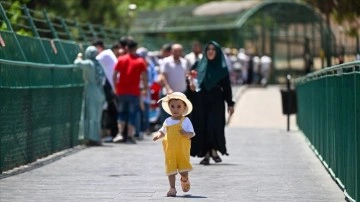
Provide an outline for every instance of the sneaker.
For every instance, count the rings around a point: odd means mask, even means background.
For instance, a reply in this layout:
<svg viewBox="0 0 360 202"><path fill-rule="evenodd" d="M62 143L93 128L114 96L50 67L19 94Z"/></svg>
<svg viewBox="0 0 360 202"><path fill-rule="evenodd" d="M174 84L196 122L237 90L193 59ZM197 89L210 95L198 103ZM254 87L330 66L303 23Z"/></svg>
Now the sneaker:
<svg viewBox="0 0 360 202"><path fill-rule="evenodd" d="M128 137L127 140L127 142L133 144L137 144L137 143L134 137Z"/></svg>
<svg viewBox="0 0 360 202"><path fill-rule="evenodd" d="M123 142L124 140L123 136L120 134L116 134L118 135L114 138L113 139L112 141L115 143Z"/></svg>

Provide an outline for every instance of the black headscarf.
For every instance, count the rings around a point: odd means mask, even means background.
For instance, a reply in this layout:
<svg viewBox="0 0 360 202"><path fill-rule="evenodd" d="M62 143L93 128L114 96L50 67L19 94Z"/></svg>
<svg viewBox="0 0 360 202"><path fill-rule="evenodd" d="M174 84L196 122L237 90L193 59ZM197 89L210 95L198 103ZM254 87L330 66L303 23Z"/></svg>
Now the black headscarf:
<svg viewBox="0 0 360 202"><path fill-rule="evenodd" d="M213 41L209 41L211 42L207 43L203 51L203 55L202 59L198 62L198 64L196 68L198 74L197 75L198 80L200 85L204 87L208 90L212 89L216 84L226 76L228 76L228 70L224 54L223 53L220 46L217 42ZM213 60L209 60L206 53L207 49L210 44L214 45L216 52L215 58Z"/></svg>

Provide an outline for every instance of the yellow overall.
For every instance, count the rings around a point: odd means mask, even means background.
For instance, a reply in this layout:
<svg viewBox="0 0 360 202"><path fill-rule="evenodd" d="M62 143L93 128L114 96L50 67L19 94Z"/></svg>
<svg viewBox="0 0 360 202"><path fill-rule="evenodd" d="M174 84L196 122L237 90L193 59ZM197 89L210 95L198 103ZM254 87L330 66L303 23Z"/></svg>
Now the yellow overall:
<svg viewBox="0 0 360 202"><path fill-rule="evenodd" d="M179 123L169 126L164 125L166 128L166 134L162 142L165 156L165 163L166 175L171 175L192 170L192 166L190 162L190 154L191 140L181 134L180 131L182 128L182 123L185 117L182 117Z"/></svg>

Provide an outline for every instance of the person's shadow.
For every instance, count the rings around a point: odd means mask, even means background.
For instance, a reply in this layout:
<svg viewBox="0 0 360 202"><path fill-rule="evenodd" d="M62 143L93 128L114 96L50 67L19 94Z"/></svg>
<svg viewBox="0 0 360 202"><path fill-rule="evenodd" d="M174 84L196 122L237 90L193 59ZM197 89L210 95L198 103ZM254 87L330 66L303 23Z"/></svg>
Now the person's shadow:
<svg viewBox="0 0 360 202"><path fill-rule="evenodd" d="M199 199L202 198L208 198L204 196L190 195L192 194L186 194L184 195L178 195L175 197L180 198L196 198L194 199L199 198Z"/></svg>

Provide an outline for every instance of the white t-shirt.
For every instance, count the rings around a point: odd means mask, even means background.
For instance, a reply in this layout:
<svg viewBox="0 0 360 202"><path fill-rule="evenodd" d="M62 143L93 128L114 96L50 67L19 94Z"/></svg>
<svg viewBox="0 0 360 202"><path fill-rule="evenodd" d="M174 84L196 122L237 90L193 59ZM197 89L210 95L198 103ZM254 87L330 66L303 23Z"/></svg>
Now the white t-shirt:
<svg viewBox="0 0 360 202"><path fill-rule="evenodd" d="M113 76L114 70L114 68L117 62L117 59L115 55L111 49L107 49L99 53L96 57L96 58L102 66L104 69L105 75L108 81L114 90Z"/></svg>
<svg viewBox="0 0 360 202"><path fill-rule="evenodd" d="M186 58L189 64L188 70L189 69L194 65L196 61L201 59L202 58L202 54L201 53L197 55L197 58L194 52L192 52L188 54L185 56L185 60Z"/></svg>
<svg viewBox="0 0 360 202"><path fill-rule="evenodd" d="M161 66L161 72L166 74L167 76L167 81L171 89L175 92L185 92L186 88L186 82L187 64L187 60L183 58L180 58L180 62L176 64L172 56L169 57L163 59Z"/></svg>
<svg viewBox="0 0 360 202"><path fill-rule="evenodd" d="M192 132L193 134L193 138L195 135L194 131L193 126L189 118L187 117L185 117L182 123L182 129L187 132ZM169 126L177 124L181 121L179 120L175 120L170 117L168 117L164 122L163 126L159 129L159 132L163 132L161 133L166 134L166 127L164 127L164 125Z"/></svg>

